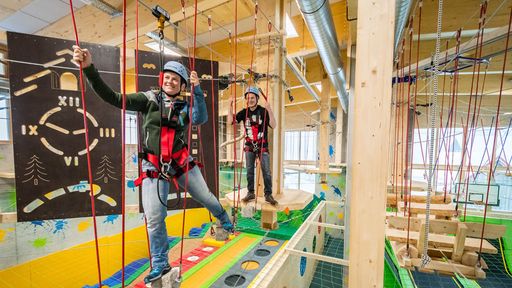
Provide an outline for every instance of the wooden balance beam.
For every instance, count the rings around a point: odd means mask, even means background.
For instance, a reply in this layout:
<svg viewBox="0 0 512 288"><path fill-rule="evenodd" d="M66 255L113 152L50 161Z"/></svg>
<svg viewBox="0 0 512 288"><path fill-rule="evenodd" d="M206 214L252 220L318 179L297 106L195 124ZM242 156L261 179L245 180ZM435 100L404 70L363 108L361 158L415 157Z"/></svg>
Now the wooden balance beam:
<svg viewBox="0 0 512 288"><path fill-rule="evenodd" d="M455 206L452 204L430 204L430 215L434 215L437 217L452 217L456 215ZM426 203L417 203L414 202L406 204L409 206L411 215L426 214ZM399 202L398 208L403 211L405 206L405 202Z"/></svg>

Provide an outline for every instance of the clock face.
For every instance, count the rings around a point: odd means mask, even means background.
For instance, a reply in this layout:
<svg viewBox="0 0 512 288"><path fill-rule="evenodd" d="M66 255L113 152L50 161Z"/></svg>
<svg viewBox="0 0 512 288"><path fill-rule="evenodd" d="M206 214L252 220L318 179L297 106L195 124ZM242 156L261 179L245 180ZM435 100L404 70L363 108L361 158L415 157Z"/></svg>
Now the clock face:
<svg viewBox="0 0 512 288"><path fill-rule="evenodd" d="M73 165L78 167L80 157L87 154L87 148L85 144L84 111L80 106L80 97L58 96L58 101L57 106L45 111L41 115L37 123L25 124L21 124L21 135L38 138L43 148L56 155L68 166ZM87 111L86 116L87 128L90 135L99 135L98 136L88 137L89 145L89 151L92 152L101 141L109 141L104 138L116 138L116 128L101 127L99 121L93 116L94 112ZM84 142L83 146L67 145L65 143L76 142L77 138ZM59 138L59 142L54 140Z"/></svg>

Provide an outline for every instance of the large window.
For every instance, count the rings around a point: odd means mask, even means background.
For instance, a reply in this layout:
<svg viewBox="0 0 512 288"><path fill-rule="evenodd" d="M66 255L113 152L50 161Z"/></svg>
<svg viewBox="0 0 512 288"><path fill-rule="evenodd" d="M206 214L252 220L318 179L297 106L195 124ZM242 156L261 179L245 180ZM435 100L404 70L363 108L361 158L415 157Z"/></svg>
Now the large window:
<svg viewBox="0 0 512 288"><path fill-rule="evenodd" d="M284 160L314 161L318 160L317 159L317 131L286 131L285 134L285 154Z"/></svg>
<svg viewBox="0 0 512 288"><path fill-rule="evenodd" d="M5 46L0 45L0 78L7 78L8 71L8 67L6 59L7 57L7 51Z"/></svg>
<svg viewBox="0 0 512 288"><path fill-rule="evenodd" d="M8 92L9 91L1 87L0 88L0 141L9 141L11 133L10 128L10 100Z"/></svg>
<svg viewBox="0 0 512 288"><path fill-rule="evenodd" d="M126 133L125 138L125 143L128 144L138 144L138 139L137 118L137 114L133 112L127 112L125 116Z"/></svg>
<svg viewBox="0 0 512 288"><path fill-rule="evenodd" d="M458 128L453 131L443 130L435 139L434 147L438 151L434 156L434 163L439 167L433 178L433 184L437 191L444 191L445 187L447 191L456 194L466 187L471 195L480 195L480 190L484 191L482 195L486 194L495 131L494 127L478 127L468 134L464 145L464 132L462 128ZM489 199L495 198L499 199L499 204L491 209L495 211L512 211L512 176L510 176L512 160L512 129L511 120L504 117L500 128L498 128L497 140L492 168L495 172L491 180L491 186ZM414 148L412 160L416 167L412 172L412 179L421 182L427 182L428 178L430 129L414 129ZM471 165L469 173L465 172L461 174L458 168L462 161L463 153L465 170ZM482 209L483 205L470 205L474 209ZM463 150L465 145L467 151Z"/></svg>

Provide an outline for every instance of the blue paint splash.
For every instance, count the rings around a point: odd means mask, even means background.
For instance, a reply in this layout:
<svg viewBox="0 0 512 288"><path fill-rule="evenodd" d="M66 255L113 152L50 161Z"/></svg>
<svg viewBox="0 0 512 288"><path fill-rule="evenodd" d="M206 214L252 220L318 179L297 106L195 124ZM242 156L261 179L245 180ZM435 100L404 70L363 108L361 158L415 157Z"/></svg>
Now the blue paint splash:
<svg viewBox="0 0 512 288"><path fill-rule="evenodd" d="M319 196L320 200L325 200L325 192L321 191L320 194L320 198Z"/></svg>
<svg viewBox="0 0 512 288"><path fill-rule="evenodd" d="M44 223L44 220L35 220L30 222L33 226L34 224L34 228L38 226L43 227Z"/></svg>
<svg viewBox="0 0 512 288"><path fill-rule="evenodd" d="M103 223L109 223L114 224L114 221L120 216L118 215L108 215Z"/></svg>
<svg viewBox="0 0 512 288"><path fill-rule="evenodd" d="M337 187L333 185L330 186L334 189L333 190L334 194L340 197L342 197L342 193L340 189Z"/></svg>
<svg viewBox="0 0 512 288"><path fill-rule="evenodd" d="M138 161L138 159L137 154L133 154L131 157L132 162L136 164Z"/></svg>
<svg viewBox="0 0 512 288"><path fill-rule="evenodd" d="M64 232L65 228L66 229L68 222L67 220L56 220L55 223L55 228L53 232L53 234L59 233L60 232Z"/></svg>
<svg viewBox="0 0 512 288"><path fill-rule="evenodd" d="M302 256L300 260L299 268L300 272L300 276L303 277L305 273L307 262L307 258L304 256ZM302 249L304 250L302 251L307 252L307 249L305 248Z"/></svg>
<svg viewBox="0 0 512 288"><path fill-rule="evenodd" d="M133 191L135 187L134 180L128 180L127 183L127 187L132 189Z"/></svg>
<svg viewBox="0 0 512 288"><path fill-rule="evenodd" d="M336 120L336 116L332 110L330 113L330 117L331 121L335 121Z"/></svg>
<svg viewBox="0 0 512 288"><path fill-rule="evenodd" d="M333 145L329 145L329 155L331 159L334 155L334 151L335 153Z"/></svg>

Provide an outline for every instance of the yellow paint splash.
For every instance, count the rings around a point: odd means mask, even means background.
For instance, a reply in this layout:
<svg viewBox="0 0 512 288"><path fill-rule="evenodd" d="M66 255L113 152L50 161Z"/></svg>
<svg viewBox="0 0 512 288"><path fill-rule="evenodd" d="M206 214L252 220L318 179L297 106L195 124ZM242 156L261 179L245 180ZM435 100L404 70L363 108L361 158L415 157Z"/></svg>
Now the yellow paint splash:
<svg viewBox="0 0 512 288"><path fill-rule="evenodd" d="M344 218L344 214L343 213L339 213L338 216L338 218L342 220Z"/></svg>
<svg viewBox="0 0 512 288"><path fill-rule="evenodd" d="M4 238L7 233L5 230L1 230L0 228L0 242L3 242L4 240Z"/></svg>
<svg viewBox="0 0 512 288"><path fill-rule="evenodd" d="M82 221L84 222L80 222L77 227L79 232L82 232L88 229L91 225L90 221Z"/></svg>
<svg viewBox="0 0 512 288"><path fill-rule="evenodd" d="M321 184L322 191L323 190L327 191L329 188L327 184L323 183L324 184Z"/></svg>

